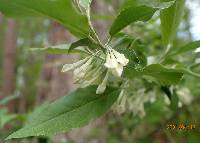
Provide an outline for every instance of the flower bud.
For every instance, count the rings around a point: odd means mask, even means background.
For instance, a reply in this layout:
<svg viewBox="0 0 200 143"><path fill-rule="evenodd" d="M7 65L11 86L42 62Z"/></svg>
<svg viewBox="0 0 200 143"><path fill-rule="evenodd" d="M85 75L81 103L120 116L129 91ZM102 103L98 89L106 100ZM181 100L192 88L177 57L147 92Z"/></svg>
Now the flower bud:
<svg viewBox="0 0 200 143"><path fill-rule="evenodd" d="M102 82L98 87L96 91L96 94L101 94L105 91L107 83L107 81L109 76L109 72L108 70Z"/></svg>
<svg viewBox="0 0 200 143"><path fill-rule="evenodd" d="M71 70L73 70L78 67L84 64L90 57L86 57L86 58L75 63L71 64L65 64L62 69L61 72L67 72Z"/></svg>

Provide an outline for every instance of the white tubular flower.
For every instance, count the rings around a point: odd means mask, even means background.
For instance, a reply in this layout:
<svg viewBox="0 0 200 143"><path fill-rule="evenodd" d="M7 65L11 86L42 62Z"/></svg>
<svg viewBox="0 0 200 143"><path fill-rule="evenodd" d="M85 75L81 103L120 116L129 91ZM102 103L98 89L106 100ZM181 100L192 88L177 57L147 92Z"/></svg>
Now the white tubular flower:
<svg viewBox="0 0 200 143"><path fill-rule="evenodd" d="M127 65L129 61L124 55L125 54L122 54L114 50L112 50L116 58L117 62L121 64L122 66L126 66Z"/></svg>
<svg viewBox="0 0 200 143"><path fill-rule="evenodd" d="M107 71L106 75L103 80L102 82L98 87L96 91L96 94L100 94L104 93L104 92L106 88L107 82L109 75L109 71Z"/></svg>
<svg viewBox="0 0 200 143"><path fill-rule="evenodd" d="M75 82L83 78L87 72L91 69L93 65L92 66L93 57L91 57L88 61L78 68L74 70L74 76Z"/></svg>
<svg viewBox="0 0 200 143"><path fill-rule="evenodd" d="M96 71L95 75L90 75L90 80L86 80L84 79L82 83L80 85L81 88L84 88L90 85L92 85L96 84L96 80L97 82L101 77L101 76L104 71L103 72L102 68L98 68Z"/></svg>
<svg viewBox="0 0 200 143"><path fill-rule="evenodd" d="M177 91L177 96L178 94L179 99L181 102L182 103L186 105L192 104L191 103L193 100L193 96L191 94L190 90L186 88L181 88L181 89Z"/></svg>
<svg viewBox="0 0 200 143"><path fill-rule="evenodd" d="M65 64L62 69L61 72L67 72L71 70L73 70L78 67L84 64L90 57L86 57L86 58L75 63L71 64Z"/></svg>
<svg viewBox="0 0 200 143"><path fill-rule="evenodd" d="M170 99L166 96L164 96L164 101L166 105L170 105L171 103Z"/></svg>
<svg viewBox="0 0 200 143"><path fill-rule="evenodd" d="M107 53L106 60L106 64L105 62L104 66L111 70L112 74L118 77L121 77L123 71L123 67L127 65L129 61L124 55L125 54L122 54L116 51L111 48L109 48Z"/></svg>
<svg viewBox="0 0 200 143"><path fill-rule="evenodd" d="M127 95L126 95L124 90L121 90L121 91L117 100L113 106L114 113L115 112L119 114L121 114L125 112L127 108L126 109L127 105L126 106L128 99L127 101L128 97Z"/></svg>
<svg viewBox="0 0 200 143"><path fill-rule="evenodd" d="M94 77L94 74L96 78L96 76L102 69L102 67L101 66L97 66L95 67L86 73L86 76L85 74L84 80L89 81Z"/></svg>
<svg viewBox="0 0 200 143"><path fill-rule="evenodd" d="M103 65L106 67L112 69L117 67L118 63L113 53L112 52L108 52L106 58L106 63Z"/></svg>
<svg viewBox="0 0 200 143"><path fill-rule="evenodd" d="M116 68L111 69L112 74L118 77L122 77L121 76L123 72L123 66L119 64L118 65Z"/></svg>

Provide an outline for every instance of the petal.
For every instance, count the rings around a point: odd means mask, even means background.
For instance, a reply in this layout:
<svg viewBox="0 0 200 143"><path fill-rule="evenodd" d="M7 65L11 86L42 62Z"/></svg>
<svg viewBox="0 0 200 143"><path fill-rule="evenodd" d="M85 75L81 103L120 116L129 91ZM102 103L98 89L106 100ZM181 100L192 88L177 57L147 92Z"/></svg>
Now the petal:
<svg viewBox="0 0 200 143"><path fill-rule="evenodd" d="M117 68L115 68L111 69L113 75L118 76L116 77L121 77L123 70L123 66L119 64L118 64Z"/></svg>
<svg viewBox="0 0 200 143"><path fill-rule="evenodd" d="M92 80L90 79L94 76L92 75L96 75L100 70L101 72L102 67L101 66L97 66L95 67L86 73L85 78L84 76L84 80Z"/></svg>
<svg viewBox="0 0 200 143"><path fill-rule="evenodd" d="M111 51L114 53L114 54L116 58L117 62L119 62L121 65L126 66L127 65L129 61L124 55L125 54L122 54L114 50Z"/></svg>
<svg viewBox="0 0 200 143"><path fill-rule="evenodd" d="M80 66L86 62L89 58L90 57L86 57L86 58L75 63L71 64L65 64L62 69L61 72L66 72L74 69Z"/></svg>
<svg viewBox="0 0 200 143"><path fill-rule="evenodd" d="M82 70L83 71L76 70L75 69L73 74L74 76L74 82L77 83L84 79L85 75L86 77L87 72L89 72L93 67L93 65L89 65L89 66Z"/></svg>
<svg viewBox="0 0 200 143"><path fill-rule="evenodd" d="M74 78L75 82L76 82L84 77L86 73L90 70L91 70L93 65L91 64L93 60L93 58L90 58L87 62L80 67L76 69L75 68L73 75L74 73Z"/></svg>
<svg viewBox="0 0 200 143"><path fill-rule="evenodd" d="M113 53L108 53L106 59L106 63L103 65L108 68L113 68L117 67L118 63L116 60L115 55L114 57Z"/></svg>
<svg viewBox="0 0 200 143"><path fill-rule="evenodd" d="M103 80L102 82L98 87L96 91L96 94L101 94L105 91L107 83L107 82L109 75L109 71L107 71L106 75Z"/></svg>
<svg viewBox="0 0 200 143"><path fill-rule="evenodd" d="M84 88L90 85L93 85L101 76L104 71L105 70L99 70L95 75L91 75L91 79L89 81L85 80L83 80L85 81L80 84L80 88Z"/></svg>
<svg viewBox="0 0 200 143"><path fill-rule="evenodd" d="M120 94L116 102L117 106L116 104L116 110L118 114L121 114L125 112L126 110L126 103L128 100L127 101L127 96L128 95L124 94L124 90L123 89L120 93Z"/></svg>

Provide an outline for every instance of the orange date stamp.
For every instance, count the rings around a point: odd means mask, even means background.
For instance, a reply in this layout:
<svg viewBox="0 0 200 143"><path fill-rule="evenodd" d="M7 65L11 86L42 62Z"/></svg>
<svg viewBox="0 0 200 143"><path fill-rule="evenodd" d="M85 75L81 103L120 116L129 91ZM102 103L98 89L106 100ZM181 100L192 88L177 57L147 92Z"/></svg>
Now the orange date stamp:
<svg viewBox="0 0 200 143"><path fill-rule="evenodd" d="M183 123L177 123L179 124L173 123L169 123L166 125L166 129L169 130L176 131L174 130L187 131L191 131L197 129L198 126L196 125L198 124L192 123L187 124Z"/></svg>

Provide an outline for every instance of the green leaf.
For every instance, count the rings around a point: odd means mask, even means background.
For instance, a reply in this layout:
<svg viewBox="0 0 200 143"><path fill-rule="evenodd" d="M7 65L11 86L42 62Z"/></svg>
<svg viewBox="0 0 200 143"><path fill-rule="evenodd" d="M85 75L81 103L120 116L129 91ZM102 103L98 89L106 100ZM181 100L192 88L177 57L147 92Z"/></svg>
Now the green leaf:
<svg viewBox="0 0 200 143"><path fill-rule="evenodd" d="M29 123L25 127L10 135L7 139L17 138L21 138L31 136L36 136L54 134L60 132L68 131L74 128L82 127L83 126L89 123L90 121L99 117L107 111L115 101L118 96L119 92L120 91L113 88L107 88L106 92L105 93L101 95L97 95L95 94L97 86L92 86L82 89L78 89L70 94L71 95L66 96L46 106L41 107L44 109L40 110L37 110L37 112L33 113L32 118Z"/></svg>
<svg viewBox="0 0 200 143"><path fill-rule="evenodd" d="M177 30L181 21L184 11L185 0L177 0L172 6L168 8L161 11L160 15L161 23L161 27L163 42L167 45L172 43L174 38L176 35ZM168 1L170 0L161 0L165 2Z"/></svg>
<svg viewBox="0 0 200 143"><path fill-rule="evenodd" d="M164 86L173 85L178 84L181 79L182 79L183 75L183 73L186 73L181 69L174 69L166 68L163 66L159 64L154 64L150 65L145 67L146 68L140 69L142 68L126 67L124 70L123 76L129 78L141 77L143 76L147 78L149 80L151 80L155 82Z"/></svg>
<svg viewBox="0 0 200 143"><path fill-rule="evenodd" d="M170 7L175 1L176 0L171 0L167 2L162 2L159 0L126 0L122 6L122 9L132 6L139 6L144 5L150 7L158 8L160 9L164 9Z"/></svg>
<svg viewBox="0 0 200 143"><path fill-rule="evenodd" d="M133 78L140 77L144 74L142 72L137 70L136 68L132 67L126 67L123 72L123 77L129 78Z"/></svg>
<svg viewBox="0 0 200 143"><path fill-rule="evenodd" d="M8 96L0 100L0 106L3 105L4 105L10 102L11 101L16 99L20 97L17 95L11 95L9 96Z"/></svg>
<svg viewBox="0 0 200 143"><path fill-rule="evenodd" d="M164 92L167 97L167 99L168 97L171 102L172 99L172 94L174 93L171 92L170 87L166 86L161 86L161 90Z"/></svg>
<svg viewBox="0 0 200 143"><path fill-rule="evenodd" d="M154 14L158 9L157 8L153 8L145 6L135 6L137 7L132 6L134 7L129 7L125 9L122 10L115 20L111 27L110 32L109 32L111 36L113 36L130 24L138 21L142 21L145 22L149 20Z"/></svg>
<svg viewBox="0 0 200 143"><path fill-rule="evenodd" d="M181 79L182 79L183 75L183 71L176 69L172 69L166 68L159 64L153 64L151 65L150 65L145 68L144 67L143 74L149 76L151 76L152 77L162 85L171 85L178 84Z"/></svg>
<svg viewBox="0 0 200 143"><path fill-rule="evenodd" d="M65 44L61 45L51 46L44 48L31 48L30 51L37 52L41 52L51 54L64 54L68 53L70 46L69 44ZM76 49L71 50L71 53L84 52L84 50L80 48L76 48Z"/></svg>
<svg viewBox="0 0 200 143"><path fill-rule="evenodd" d="M157 100L152 104L153 103L146 103L144 104L146 115L143 120L145 120L145 123L150 124L156 124L160 122L166 115L166 107L162 105L165 105L164 101L161 99ZM143 142L146 143L156 143L152 141L153 142Z"/></svg>
<svg viewBox="0 0 200 143"><path fill-rule="evenodd" d="M123 33L119 33L117 34L112 38L115 40L112 44L112 47L116 49L125 49L130 47L131 45L136 39L132 37L129 35L127 35Z"/></svg>
<svg viewBox="0 0 200 143"><path fill-rule="evenodd" d="M17 115L12 114L8 114L6 109L0 109L0 128L2 128L8 123L17 117L15 116Z"/></svg>
<svg viewBox="0 0 200 143"><path fill-rule="evenodd" d="M170 103L170 108L174 111L176 111L178 109L178 105L179 99L176 93L176 90L174 89L172 90L171 91L169 87L163 86L162 85L161 89L165 94L167 97L168 99L169 97Z"/></svg>
<svg viewBox="0 0 200 143"><path fill-rule="evenodd" d="M62 24L63 25L75 35L79 37L87 37L89 33L89 27L87 17L78 13L72 4L72 0L0 0L0 12L1 12L5 15L11 17L21 17L34 16L38 16L52 19Z"/></svg>
<svg viewBox="0 0 200 143"><path fill-rule="evenodd" d="M177 95L175 90L174 90L172 95L171 102L170 106L173 111L177 111L178 107L178 104L179 100L178 95Z"/></svg>
<svg viewBox="0 0 200 143"><path fill-rule="evenodd" d="M77 47L84 46L86 46L90 49L95 49L100 48L97 44L93 43L89 38L85 38L81 39L71 44L71 46L69 48L69 53L74 51Z"/></svg>
<svg viewBox="0 0 200 143"><path fill-rule="evenodd" d="M168 55L170 56L174 56L184 53L194 50L200 47L200 40L198 41L194 41L187 44L179 48L175 51Z"/></svg>
<svg viewBox="0 0 200 143"><path fill-rule="evenodd" d="M181 71L185 74L198 78L200 78L200 73L193 72L190 66L189 68L179 65L175 67L177 68L176 69L180 70Z"/></svg>

